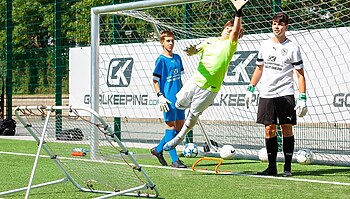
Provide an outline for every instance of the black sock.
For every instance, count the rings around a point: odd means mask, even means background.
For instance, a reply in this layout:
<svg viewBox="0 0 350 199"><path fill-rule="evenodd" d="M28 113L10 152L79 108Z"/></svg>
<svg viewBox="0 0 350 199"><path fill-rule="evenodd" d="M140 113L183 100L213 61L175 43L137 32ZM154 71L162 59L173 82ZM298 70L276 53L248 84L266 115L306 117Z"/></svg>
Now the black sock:
<svg viewBox="0 0 350 199"><path fill-rule="evenodd" d="M287 171L291 171L291 166L292 158L294 150L294 145L295 141L294 136L290 136L292 137L283 137L283 149L285 160L284 170Z"/></svg>
<svg viewBox="0 0 350 199"><path fill-rule="evenodd" d="M277 169L276 162L278 149L277 136L270 138L265 138L267 152L268 156L269 166L270 169Z"/></svg>

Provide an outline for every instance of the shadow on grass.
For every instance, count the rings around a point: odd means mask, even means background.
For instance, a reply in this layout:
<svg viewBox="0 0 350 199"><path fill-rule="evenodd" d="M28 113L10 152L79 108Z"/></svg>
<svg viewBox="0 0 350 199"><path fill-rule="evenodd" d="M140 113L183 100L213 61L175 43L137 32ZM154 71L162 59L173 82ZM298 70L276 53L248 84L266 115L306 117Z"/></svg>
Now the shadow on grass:
<svg viewBox="0 0 350 199"><path fill-rule="evenodd" d="M232 165L247 164L255 164L260 162L254 162L250 161L244 162L245 161L241 161L239 162L224 162L220 165L222 166L227 165ZM217 162L213 163L200 163L196 166L216 166L217 164ZM213 160L212 162L214 162Z"/></svg>
<svg viewBox="0 0 350 199"><path fill-rule="evenodd" d="M298 177L305 176L309 176L332 177L341 177L350 178L350 168L329 168L327 169L303 170L297 169L299 170L294 170L292 171L293 177L300 176ZM241 171L237 173L252 175L256 175L257 171L245 170L247 171ZM281 177L281 172L278 173L277 177Z"/></svg>
<svg viewBox="0 0 350 199"><path fill-rule="evenodd" d="M300 176L298 177L307 176L312 176L327 177L331 177L335 178L339 177L344 178L350 178L350 167L348 168L311 168L314 170L310 170L310 168L308 168L304 170L299 168L300 169L294 169L292 172L293 176ZM221 164L223 165L229 165L248 164L252 165L257 164L262 164L259 162L244 161L240 162L231 162ZM236 172L240 174L255 175L256 175L257 171L258 170L246 170L236 171L233 168L232 172ZM208 167L212 166L214 167L218 164L212 163L208 163L206 164L200 164L197 166L202 167ZM282 171L281 170L277 176L277 177L281 177L281 173ZM219 171L221 170L220 168Z"/></svg>
<svg viewBox="0 0 350 199"><path fill-rule="evenodd" d="M293 171L293 175L296 176L312 175L313 176L322 176L335 175L347 176L349 179L350 177L350 168L329 168L327 169L323 169L311 170L305 171L301 170L297 170Z"/></svg>

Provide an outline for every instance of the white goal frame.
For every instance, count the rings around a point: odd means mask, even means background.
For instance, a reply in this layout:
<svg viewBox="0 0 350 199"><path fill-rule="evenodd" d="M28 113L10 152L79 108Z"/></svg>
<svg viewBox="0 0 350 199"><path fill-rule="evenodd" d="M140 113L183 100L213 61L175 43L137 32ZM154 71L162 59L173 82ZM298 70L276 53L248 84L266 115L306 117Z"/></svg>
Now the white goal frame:
<svg viewBox="0 0 350 199"><path fill-rule="evenodd" d="M314 136L318 132L309 133L310 129L322 129L328 136L332 137L332 131L338 132L335 139L344 138L349 126L347 122L349 117L348 112L345 108L341 107L339 112L329 112L330 108L335 106L327 102L334 99L329 99L333 94L328 87L324 89L329 96L325 97L317 94L323 91L322 82L318 81L313 81L308 92L308 106L310 107L308 116L299 120L294 132L298 135L296 149L311 148L316 150L321 149L317 154L314 163L317 164L324 164L349 165L349 156L339 153L333 153L337 147L330 147L327 153L328 148L318 147L325 146L324 143L332 144L338 140L328 142L329 138L318 140ZM104 15L124 15L147 21L147 22L157 24L158 20L145 12L145 15L128 15L129 12L141 13L145 10L152 8L161 8L172 5L207 2L206 0L150 0L144 1L97 7L91 9L91 48L82 52L90 51L90 79L94 81L89 82L90 86L90 94L89 102L84 103L90 103L90 108L99 113L99 107L103 107L100 102L99 95L102 95L101 90L101 81L100 77L103 71L99 70L100 65L103 61L104 49L105 46L100 44L100 34L103 34L103 25ZM230 122L231 125L223 131L231 131L233 136L226 136L230 134L220 134L222 131L217 131L217 127L214 123L215 119L206 119L204 114L201 116L203 120L194 127L194 131L198 130L204 134L205 141L202 137L197 143L202 144L207 143L212 152L216 152L220 147L212 146L209 136L216 138L221 144L238 144L237 155L243 155L236 158L258 159L258 147L264 146L263 139L258 138L262 135L260 132L262 128L257 125L255 121L257 104L256 103L254 109L244 110L243 106L237 105L237 111L230 113L222 119L223 123ZM320 41L332 44L337 44L336 38L329 37L334 34L341 36L349 34L349 29L345 27L333 28L325 28L320 29L298 30L288 31L288 36L298 43L304 51L305 63L313 67L309 67L310 80L320 75L323 71L316 73L317 69L318 61L313 60L318 53L313 52L315 46L318 46L318 41ZM243 55L246 49L250 52L248 59L252 59L255 55L255 51L259 45L259 41L268 38L270 33L258 34L249 34L244 37L241 42L242 52L236 55L235 62L239 63L238 58ZM336 64L335 56L331 55L333 46L326 49L317 48L318 52L322 52L332 57L330 65ZM245 89L241 83L234 89L234 94L238 95L237 100L244 95ZM154 34L148 38L147 42L141 44L147 47L154 41L157 30L154 30ZM342 92L348 88L347 83L342 80L337 92ZM187 38L181 39L178 46L182 45L180 51L188 43ZM347 66L346 59L341 56L340 61L342 67ZM160 21L161 27L171 28L172 26ZM222 99L231 94L232 90L228 89L224 94ZM303 42L309 38L315 38L311 44ZM208 36L199 34L195 39L200 39ZM279 153L278 161L283 160L283 154ZM241 139L240 137L246 133L249 133L247 138ZM338 54L339 49L334 47L334 54ZM119 110L115 104L111 110ZM224 106L218 105L218 110L222 110ZM128 110L125 106L120 109L121 111ZM343 114L345 115L339 120L335 119ZM103 42L109 38L101 38ZM253 19L247 22L254 23ZM330 69L326 68L327 75ZM321 115L317 114L324 109ZM154 108L149 112L153 114ZM142 112L143 108L136 111ZM335 122L334 129L331 125ZM239 141L234 142L234 139L239 139ZM331 82L337 82L334 78ZM344 36L343 42L347 41ZM249 13L248 8L245 13ZM246 144L249 148L244 148ZM349 46L344 43L343 46ZM108 55L109 51L104 53ZM326 37L322 38L325 33ZM106 45L106 47L114 47L110 46ZM147 74L151 74L148 70ZM106 113L110 113L109 109ZM345 77L340 78L345 80ZM247 84L247 81L242 82ZM148 20L150 16L151 20Z"/></svg>
<svg viewBox="0 0 350 199"><path fill-rule="evenodd" d="M202 2L207 0L148 0L144 1L135 2L105 6L95 7L91 9L91 79L95 80L92 81L90 86L91 94L91 109L99 113L99 59L100 33L99 29L100 23L100 14L111 12L114 12L126 10L144 9L157 7L164 6L176 5L188 3Z"/></svg>
<svg viewBox="0 0 350 199"><path fill-rule="evenodd" d="M91 93L91 102L90 107L98 113L99 111L99 59L100 33L99 29L100 25L100 14L111 12L123 11L132 9L134 10L139 8L144 9L157 7L164 6L178 5L188 3L203 2L208 0L147 0L149 1L144 1L112 5L97 7L91 9L91 79L92 79L90 87ZM209 149L213 151L213 155L212 153L208 154L211 155L218 156L218 148L212 145L209 138L206 133L200 121L198 123L209 147Z"/></svg>

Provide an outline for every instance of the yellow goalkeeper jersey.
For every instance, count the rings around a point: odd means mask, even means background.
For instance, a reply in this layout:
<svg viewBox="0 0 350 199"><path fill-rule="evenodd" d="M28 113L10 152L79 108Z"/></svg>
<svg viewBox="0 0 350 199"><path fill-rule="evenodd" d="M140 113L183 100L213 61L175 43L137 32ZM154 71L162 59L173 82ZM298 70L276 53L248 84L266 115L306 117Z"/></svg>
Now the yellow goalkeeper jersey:
<svg viewBox="0 0 350 199"><path fill-rule="evenodd" d="M218 92L220 89L228 68L228 66L237 48L238 41L233 42L229 39L221 41L219 38L210 38L204 42L201 46L202 50L200 51L201 55L198 68L194 73L194 81L200 88L208 90L212 92Z"/></svg>

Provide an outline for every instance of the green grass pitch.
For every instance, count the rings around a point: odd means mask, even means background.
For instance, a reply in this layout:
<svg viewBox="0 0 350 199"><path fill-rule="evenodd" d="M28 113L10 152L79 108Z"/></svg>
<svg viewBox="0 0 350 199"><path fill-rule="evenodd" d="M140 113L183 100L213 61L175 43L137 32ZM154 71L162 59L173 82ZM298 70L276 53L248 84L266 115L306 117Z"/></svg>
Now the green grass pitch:
<svg viewBox="0 0 350 199"><path fill-rule="evenodd" d="M292 164L293 177L289 178L275 177L266 178L254 175L258 171L265 169L267 163L249 160L224 160L223 164L218 171L229 170L233 172L229 174L218 174L206 172L195 172L191 170L191 165L199 158L181 158L189 168L187 169L173 169L170 167L155 167L159 165L157 159L149 154L149 150L143 149L139 149L134 152L136 159L159 189L159 198L174 199L192 199L213 198L217 199L238 198L318 198L350 198L350 167L331 166L319 165L304 165ZM27 186L31 172L37 148L37 143L33 141L28 141L5 139L0 139L0 192ZM81 192L69 182L42 187L30 191L30 198L70 198L74 199L87 198L94 198L102 195L97 194ZM53 161L48 158L40 158L33 183L34 184L60 179L64 176ZM207 162L200 163L198 169L205 168L208 170L213 170L216 162ZM25 191L17 193L1 196L0 198L24 198ZM278 165L279 173L283 171L283 163L279 161ZM32 154L30 155L17 155L8 153L15 153ZM170 162L169 156L165 156L168 162ZM122 198L136 198L123 196Z"/></svg>

